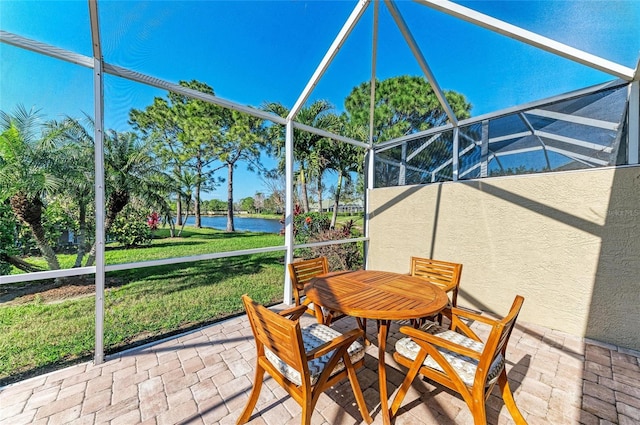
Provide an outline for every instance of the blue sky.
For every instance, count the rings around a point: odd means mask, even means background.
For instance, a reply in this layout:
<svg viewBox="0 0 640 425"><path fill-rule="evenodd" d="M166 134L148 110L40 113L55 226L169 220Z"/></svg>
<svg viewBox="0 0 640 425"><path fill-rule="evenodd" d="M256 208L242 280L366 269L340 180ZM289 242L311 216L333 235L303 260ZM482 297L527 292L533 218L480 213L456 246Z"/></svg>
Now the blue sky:
<svg viewBox="0 0 640 425"><path fill-rule="evenodd" d="M103 55L107 62L172 82L195 79L208 83L220 97L257 107L266 101L278 101L291 108L355 5L355 1L299 1L103 1L99 3ZM399 1L398 6L442 88L463 93L473 105L472 114L477 115L544 98L613 79L607 75L469 24L409 1ZM463 5L634 69L640 54L640 0L614 1L515 1L458 1ZM9 111L18 103L39 108L49 118L93 112L92 71L0 43L0 110ZM1 0L0 5L0 29L89 56L91 52L87 1L21 1ZM373 8L369 8L312 94L310 101L327 98L341 112L344 99L352 88L370 77L372 16ZM129 129L126 121L130 107L142 108L151 103L154 96L166 96L165 92L107 75L105 82L105 122L107 127L122 131ZM404 74L421 75L420 70L385 7L381 5L377 76L381 79ZM235 198L239 199L263 190L260 180L240 166L236 180ZM207 196L225 199L224 188Z"/></svg>

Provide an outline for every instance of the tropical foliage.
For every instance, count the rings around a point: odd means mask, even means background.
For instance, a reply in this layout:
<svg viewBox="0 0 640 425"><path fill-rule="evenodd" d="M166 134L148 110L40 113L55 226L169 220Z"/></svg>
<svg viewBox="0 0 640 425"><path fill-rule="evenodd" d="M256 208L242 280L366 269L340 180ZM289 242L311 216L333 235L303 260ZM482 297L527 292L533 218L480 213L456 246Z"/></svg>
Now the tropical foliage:
<svg viewBox="0 0 640 425"><path fill-rule="evenodd" d="M227 211L227 231L234 232L234 211L283 213L285 127L206 101L215 94L212 87L196 80L179 82L186 92L154 98L149 106L129 111L130 131L105 130L103 140L105 191L104 227L107 235L125 246L145 246L151 238L147 218L155 213L155 223L167 225L171 236L180 236L189 215L194 213L196 226L200 226L200 214ZM27 272L42 269L18 255L42 255L49 270L60 268L56 253L73 251L76 255L74 267L93 265L96 251L95 238L94 121L85 115L80 118L66 116L59 120L43 121L38 111L18 106L13 113L2 112L0 116L0 221L4 234L0 242L0 271L6 273L10 264ZM338 237L337 214L345 198L362 197L364 149L300 128L294 128L294 200L310 222L297 223L298 238L314 226L313 236ZM376 82L375 126L371 131L376 142L441 125L447 118L425 78L404 76ZM354 88L345 101L345 112L340 114L327 100L318 100L303 107L294 118L299 123L358 140L367 140L369 136L369 82ZM234 174L240 164L258 173L269 191L234 202ZM461 94L447 91L446 96L458 118L469 116L470 106ZM226 182L226 199L203 201L201 195ZM448 153L446 144L419 154L426 161L435 161ZM286 117L290 111L280 103L266 102L262 109ZM279 162L275 170L266 170L262 162L263 154L269 154ZM328 209L334 211L330 219L322 213ZM318 216L310 215L313 203ZM327 209L327 197L332 205Z"/></svg>
<svg viewBox="0 0 640 425"><path fill-rule="evenodd" d="M416 76L399 76L375 82L374 121L373 130L369 125L370 103L370 82L365 82L354 88L344 102L350 124L357 127L363 127L367 133L371 130L374 142L378 143L415 133L446 124L448 117L431 86L425 78ZM453 156L453 144L446 139L437 139L428 149L424 149L425 140L419 140L407 144L404 151L408 155L414 152L409 151L411 146L415 148L414 169L429 171L438 167ZM384 161L376 161L375 176L377 185L386 186L397 183L399 178L399 168ZM464 119L470 117L471 105L462 94L451 91L445 91L444 95L457 119ZM398 147L384 152L385 156L397 163L403 162L403 149ZM421 172L416 176L408 176L404 183L423 183L425 179Z"/></svg>
<svg viewBox="0 0 640 425"><path fill-rule="evenodd" d="M16 224L11 210L9 204L0 203L0 275L8 274L11 268L10 258L19 252L15 243L17 236Z"/></svg>
<svg viewBox="0 0 640 425"><path fill-rule="evenodd" d="M130 209L128 212L117 217L115 222L110 231L109 236L126 248L140 247L150 245L152 240L152 235L151 228L144 217L137 211Z"/></svg>
<svg viewBox="0 0 640 425"><path fill-rule="evenodd" d="M53 133L42 131L38 125L39 118L38 111L28 110L19 105L13 115L0 110L0 201L9 203L13 212L18 220L29 228L41 253L52 270L60 268L56 255L47 240L43 223L43 212L46 207L46 194L58 190L61 184L61 180L55 173L56 158L52 155Z"/></svg>
<svg viewBox="0 0 640 425"><path fill-rule="evenodd" d="M284 160L284 127L204 101L215 92L203 82L180 82L194 96L172 93L154 99L148 107L129 111L130 131L104 130L101 139L104 176L104 211L94 211L96 203L95 159L97 139L93 120L87 115L44 121L38 112L19 106L12 112L0 113L0 275L19 269L28 272L93 265L97 248L95 234L96 219L103 219L107 242L118 242L117 248L106 250L105 259L111 265L283 244L281 235L234 235L234 209L282 214L285 206ZM107 276L105 342L110 351L182 330L241 311L237 295L249 291L260 294L263 303L281 300L282 253L278 252L234 258L118 271ZM353 223L337 224L338 207L349 197L362 197L364 153L361 147L332 140L326 132L339 134L357 140L368 140L368 105L359 98L361 91L368 91L366 83L356 88L346 102L346 113L339 113L328 101L316 101L299 110L295 121L326 131L323 135L294 127L295 212L294 229L297 244L342 240L362 235ZM88 296L49 304L36 296L2 306L0 314L9 327L2 337L0 380L89 356L92 348L94 306ZM420 110L418 103L432 101L426 82L410 76L396 81L379 83L381 100L376 104L376 141L441 123L443 115L432 102ZM294 255L306 257L327 256L331 269L354 269L363 266L362 242L350 242L299 249ZM233 202L234 174L240 165L258 173L268 191ZM183 227L191 213L199 226L201 213L227 213L227 233ZM225 181L227 188L226 200L202 200L201 196ZM284 117L290 113L283 105L268 103L263 108ZM261 161L266 153L280 162L274 170L265 170ZM469 107L462 97L447 93L458 112ZM73 277L68 286L91 286L91 278ZM25 285L40 291L40 285L58 288L58 282L39 282ZM327 198L332 204L333 214L326 213ZM82 294L93 295L91 287ZM310 211L315 201L318 211Z"/></svg>
<svg viewBox="0 0 640 425"><path fill-rule="evenodd" d="M312 212L304 213L297 204L294 213L294 235L296 244L301 244L348 239L361 236L361 232L353 225L353 221L349 221L340 227L331 224L332 220L324 213ZM363 252L361 243L354 242L352 243L336 244L304 248L296 250L296 256L304 258L312 258L320 256L327 257L331 270L352 270L361 268L363 264Z"/></svg>
<svg viewBox="0 0 640 425"><path fill-rule="evenodd" d="M374 125L373 134L374 141L381 142L442 125L447 122L447 116L431 86L425 78L416 76L399 76L380 81L376 81L375 86ZM353 124L365 127L369 132L370 94L370 82L364 82L353 89L345 101L345 107L350 120ZM471 105L462 94L452 91L445 91L445 96L455 115L459 119L464 119L470 116Z"/></svg>

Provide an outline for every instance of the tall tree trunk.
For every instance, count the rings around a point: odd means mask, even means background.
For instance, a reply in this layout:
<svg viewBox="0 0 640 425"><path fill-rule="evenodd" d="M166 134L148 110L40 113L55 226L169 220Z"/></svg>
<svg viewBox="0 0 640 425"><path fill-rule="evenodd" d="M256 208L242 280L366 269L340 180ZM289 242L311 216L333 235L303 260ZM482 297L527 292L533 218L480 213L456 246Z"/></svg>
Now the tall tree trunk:
<svg viewBox="0 0 640 425"><path fill-rule="evenodd" d="M45 233L43 226L39 223L28 223L29 227L32 232L37 245L46 261L48 265L50 270L56 270L60 269L60 267L56 254L46 240Z"/></svg>
<svg viewBox="0 0 640 425"><path fill-rule="evenodd" d="M86 224L86 204L83 200L79 205L79 224L77 236L77 250L78 248L76 259L73 267L76 268L81 267L83 258L85 254L85 250Z"/></svg>
<svg viewBox="0 0 640 425"><path fill-rule="evenodd" d="M176 201L176 226L181 226L182 224L182 197L180 193L182 189L181 185L179 185L179 190L177 194ZM176 181L179 181L179 176L182 176L182 171L180 166L176 166L174 170L178 180Z"/></svg>
<svg viewBox="0 0 640 425"><path fill-rule="evenodd" d="M185 215L185 217L183 221L179 231L177 235L177 237L180 237L185 226L189 215L189 206L190 202L188 202L187 205Z"/></svg>
<svg viewBox="0 0 640 425"><path fill-rule="evenodd" d="M105 235L108 234L119 212L123 210L128 203L131 195L126 191L115 191L110 194L106 204L105 229ZM95 241L89 253L85 266L89 267L94 265L96 252L96 244Z"/></svg>
<svg viewBox="0 0 640 425"><path fill-rule="evenodd" d="M201 221L201 213L200 200L201 202L200 196L202 181L203 180L202 175L202 161L199 153L197 160L197 167L196 171L197 175L197 183L195 189L195 206L194 210L195 218L195 228L202 228Z"/></svg>
<svg viewBox="0 0 640 425"><path fill-rule="evenodd" d="M29 198L22 193L18 193L10 198L10 205L15 215L28 226L32 233L38 247L46 261L50 270L58 270L60 267L57 257L46 239L45 232L42 223L42 215L43 205L41 200L37 197Z"/></svg>
<svg viewBox="0 0 640 425"><path fill-rule="evenodd" d="M323 212L323 205L322 184L322 176L320 175L317 180L318 203L318 212L321 213Z"/></svg>
<svg viewBox="0 0 640 425"><path fill-rule="evenodd" d="M306 171L303 167L302 169L301 167L300 172L301 195L301 196L303 212L308 214L309 210L309 206L307 186L306 177Z"/></svg>
<svg viewBox="0 0 640 425"><path fill-rule="evenodd" d="M196 228L200 228L202 227L201 222L201 213L200 196L201 184L202 183L198 182L195 188L195 226Z"/></svg>
<svg viewBox="0 0 640 425"><path fill-rule="evenodd" d="M233 164L229 163L228 166L228 185L227 192L228 190L227 209L227 221L226 232L234 232L235 230L234 224L233 203Z"/></svg>
<svg viewBox="0 0 640 425"><path fill-rule="evenodd" d="M335 228L337 220L337 217L339 205L339 201L341 192L341 188L343 177L341 172L339 172L338 175L338 179L336 187L335 195L334 200L334 205L332 217L330 225L331 228Z"/></svg>
<svg viewBox="0 0 640 425"><path fill-rule="evenodd" d="M182 223L182 197L179 193L177 196L176 209L176 225L181 227Z"/></svg>

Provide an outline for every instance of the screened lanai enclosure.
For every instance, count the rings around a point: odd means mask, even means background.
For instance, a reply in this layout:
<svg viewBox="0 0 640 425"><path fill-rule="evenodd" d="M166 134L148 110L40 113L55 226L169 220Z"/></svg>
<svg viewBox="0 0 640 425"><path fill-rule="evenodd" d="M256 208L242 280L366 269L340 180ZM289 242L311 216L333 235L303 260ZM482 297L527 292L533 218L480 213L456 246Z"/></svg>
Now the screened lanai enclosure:
<svg viewBox="0 0 640 425"><path fill-rule="evenodd" d="M528 299L520 317L527 322L640 351L637 317L640 313L640 89L638 64L640 8L636 2L492 2L419 0L410 2L367 0L331 2L3 2L0 35L2 135L0 150L1 199L0 282L3 363L0 379L10 379L90 356L100 364L107 354L242 313L241 294L248 292L263 304L292 303L292 289L286 265L297 258L328 252L347 262L334 266L407 272L411 255L445 259L464 264L459 303L477 311L503 311L517 293ZM281 233L241 233L238 218L251 211L272 211ZM57 324L26 332L9 316L30 324L44 319ZM146 236L144 243L123 242L137 222ZM205 216L224 216L223 229L208 232ZM337 211L361 209L362 215L341 224ZM43 291L75 288L52 302ZM317 223L327 228L316 238L305 237ZM586 20L584 16L602 16L606 8L611 20ZM19 359L16 352L47 352ZM517 26L532 11L530 27ZM637 23L621 33L620 23ZM552 17L558 24L543 26Z"/></svg>
<svg viewBox="0 0 640 425"><path fill-rule="evenodd" d="M579 95L538 104L502 115L460 124L457 128L457 156L454 152L454 128L429 132L424 135L384 144L376 152L376 187L453 181L455 156L457 165L457 179L462 180L507 175L581 169L626 164L628 143L626 120L629 90L627 84L621 81L617 81Z"/></svg>

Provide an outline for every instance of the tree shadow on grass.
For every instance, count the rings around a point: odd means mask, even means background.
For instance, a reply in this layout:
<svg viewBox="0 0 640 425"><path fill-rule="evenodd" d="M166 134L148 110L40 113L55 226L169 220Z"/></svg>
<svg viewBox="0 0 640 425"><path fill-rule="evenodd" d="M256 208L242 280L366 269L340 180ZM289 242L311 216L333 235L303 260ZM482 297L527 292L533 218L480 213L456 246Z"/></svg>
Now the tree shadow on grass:
<svg viewBox="0 0 640 425"><path fill-rule="evenodd" d="M118 286L140 282L150 283L171 281L170 284L159 285L153 290L164 295L196 287L205 287L233 277L244 276L252 276L258 274L268 267L275 266L282 267L282 253L272 253L270 254L258 254L199 261L190 263L171 264L146 268L134 269L108 273L109 277L117 278L113 282L118 282Z"/></svg>
<svg viewBox="0 0 640 425"><path fill-rule="evenodd" d="M156 242L151 245L145 246L136 247L114 246L107 246L104 251L121 251L126 250L137 249L142 250L152 248L163 248L176 247L189 246L202 245L207 243L205 242L200 242L196 239L187 241L179 239L174 239L169 238L165 239L162 239L162 242Z"/></svg>
<svg viewBox="0 0 640 425"><path fill-rule="evenodd" d="M168 235L160 235L156 236L156 239L177 239L175 240L186 239L192 237L196 237L199 239L209 239L207 240L216 239L243 238L260 236L271 235L276 236L276 234L265 232L258 232L242 231L228 232L219 230L211 233L206 232L202 232L202 228L197 231L184 230L179 236L172 238Z"/></svg>
<svg viewBox="0 0 640 425"><path fill-rule="evenodd" d="M232 276L254 275L259 273L269 266L282 265L282 254L272 253L198 261L198 262L175 264L111 272L107 273L105 285L106 289L113 289L138 282L150 283L176 279L171 285L158 286L155 290L165 295L170 293L201 286L207 286L228 278ZM25 303L30 302L37 298L44 302L55 302L95 294L95 279L93 275L66 277L58 280L48 279L0 286L0 304L7 303Z"/></svg>
<svg viewBox="0 0 640 425"><path fill-rule="evenodd" d="M36 301L44 303L55 303L61 301L95 295L95 279L93 275L85 275L81 276L73 276L57 279L59 280L50 279L40 280L21 283L0 285L0 304L12 305L19 304L25 304ZM112 277L107 279L106 286L110 288L115 288L121 286L126 282L120 278Z"/></svg>

